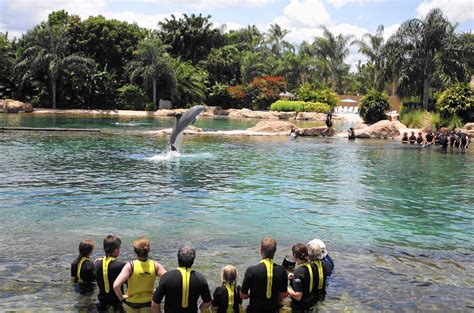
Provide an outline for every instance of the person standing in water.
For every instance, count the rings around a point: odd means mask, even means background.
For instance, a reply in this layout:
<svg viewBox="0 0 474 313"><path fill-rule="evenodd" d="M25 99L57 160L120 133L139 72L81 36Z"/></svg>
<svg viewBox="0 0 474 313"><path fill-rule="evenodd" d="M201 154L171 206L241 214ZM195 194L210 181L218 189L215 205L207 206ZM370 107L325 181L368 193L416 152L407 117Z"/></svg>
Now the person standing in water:
<svg viewBox="0 0 474 313"><path fill-rule="evenodd" d="M353 127L349 127L351 128L348 131L348 140L355 140L356 137L355 134Z"/></svg>
<svg viewBox="0 0 474 313"><path fill-rule="evenodd" d="M115 259L120 255L120 250L121 242L120 238L114 235L109 235L104 238L103 244L105 255L104 257L95 261L95 265L94 272L99 289L97 310L100 312L105 312L112 308L117 312L124 312L122 301L118 298L113 289L113 284L125 265L126 263Z"/></svg>
<svg viewBox="0 0 474 313"><path fill-rule="evenodd" d="M76 289L80 294L85 295L91 294L94 290L94 283L95 279L94 272L94 264L90 257L95 247L94 241L90 240L82 240L79 245L79 254L75 261L71 265L71 276L72 280L75 285Z"/></svg>
<svg viewBox="0 0 474 313"><path fill-rule="evenodd" d="M402 143L409 143L408 133L406 131L405 133L404 131L403 136L401 140Z"/></svg>
<svg viewBox="0 0 474 313"><path fill-rule="evenodd" d="M287 292L288 278L284 267L273 262L274 255L277 247L276 241L269 237L261 240L260 253L262 259L258 264L247 268L240 293L242 299L250 299L246 312L251 313L275 313L279 311L281 300L287 297Z"/></svg>
<svg viewBox="0 0 474 313"><path fill-rule="evenodd" d="M203 300L199 307L200 312L207 312L212 300L208 284L204 276L200 273L191 269L195 258L195 251L193 247L189 245L184 245L178 249L178 268L172 271L166 272L160 280L158 287L155 289L152 300L152 312L157 313L161 312L161 302L165 297L165 303L164 308L165 312L180 313L198 313L198 307L197 303L200 297Z"/></svg>
<svg viewBox="0 0 474 313"><path fill-rule="evenodd" d="M411 133L411 137L410 135L409 140L410 144L415 144L416 140L415 132L413 130Z"/></svg>
<svg viewBox="0 0 474 313"><path fill-rule="evenodd" d="M230 265L226 265L221 272L221 276L222 286L218 286L215 290L213 294L212 306L216 313L239 313L241 308L242 300L240 297L240 286L237 285L237 279L238 273L235 267Z"/></svg>
<svg viewBox="0 0 474 313"><path fill-rule="evenodd" d="M125 303L127 312L134 312L138 313L147 312L151 312L151 301L156 277L162 277L166 270L161 264L148 258L148 255L150 251L150 241L144 237L140 237L133 242L133 246L137 259L126 264L115 281L113 287L118 299ZM127 279L128 281L127 295L123 295L121 288Z"/></svg>

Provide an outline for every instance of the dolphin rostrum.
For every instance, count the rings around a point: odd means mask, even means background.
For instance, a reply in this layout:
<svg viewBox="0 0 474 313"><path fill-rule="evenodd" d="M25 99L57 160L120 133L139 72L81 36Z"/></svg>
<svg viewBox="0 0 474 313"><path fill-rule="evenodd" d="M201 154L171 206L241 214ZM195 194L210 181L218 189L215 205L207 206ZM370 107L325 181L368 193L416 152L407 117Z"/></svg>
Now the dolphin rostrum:
<svg viewBox="0 0 474 313"><path fill-rule="evenodd" d="M207 107L202 105L198 105L189 109L182 114L176 114L176 123L173 128L171 133L170 140L170 145L171 151L177 151L176 144L177 139L180 134L191 124L192 124L196 121L199 114L207 110Z"/></svg>

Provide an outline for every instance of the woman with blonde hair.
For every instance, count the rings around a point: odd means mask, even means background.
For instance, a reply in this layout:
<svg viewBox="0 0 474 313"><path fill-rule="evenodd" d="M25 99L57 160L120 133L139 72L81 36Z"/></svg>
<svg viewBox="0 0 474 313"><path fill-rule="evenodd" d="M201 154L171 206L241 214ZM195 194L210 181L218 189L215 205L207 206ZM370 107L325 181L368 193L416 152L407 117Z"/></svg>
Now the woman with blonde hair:
<svg viewBox="0 0 474 313"><path fill-rule="evenodd" d="M137 260L131 261L126 264L117 278L114 282L113 287L118 298L126 304L126 312L151 312L151 304L154 285L156 277L161 277L166 271L164 267L159 263L148 258L148 255L150 251L150 241L144 237L138 237L133 243L134 251L137 256ZM128 280L128 287L126 295L122 295L121 288L122 284Z"/></svg>
<svg viewBox="0 0 474 313"><path fill-rule="evenodd" d="M236 313L240 312L242 301L240 297L240 286L237 286L237 281L238 271L234 266L230 265L226 265L221 272L221 277L222 285L216 288L213 294L213 298L212 302L213 310L218 313Z"/></svg>

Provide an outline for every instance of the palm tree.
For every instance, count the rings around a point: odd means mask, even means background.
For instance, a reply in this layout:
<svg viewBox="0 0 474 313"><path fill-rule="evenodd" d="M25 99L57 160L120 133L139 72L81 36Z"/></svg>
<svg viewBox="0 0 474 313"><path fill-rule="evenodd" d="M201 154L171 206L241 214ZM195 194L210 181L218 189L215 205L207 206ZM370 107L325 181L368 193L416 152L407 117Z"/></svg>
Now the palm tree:
<svg viewBox="0 0 474 313"><path fill-rule="evenodd" d="M383 52L384 46L384 41L383 37L384 27L383 25L379 25L376 31L375 36L369 33L363 34L363 40L356 40L351 43L359 46L359 52L367 56L370 62L373 66L372 87L381 92L382 82L382 76L381 74L384 62Z"/></svg>
<svg viewBox="0 0 474 313"><path fill-rule="evenodd" d="M277 24L270 24L270 28L268 33L266 42L269 46L270 51L277 57L281 57L285 52L290 51L294 51L294 47L288 42L283 39L290 31L282 28Z"/></svg>
<svg viewBox="0 0 474 313"><path fill-rule="evenodd" d="M441 9L432 9L423 20L415 18L407 21L402 24L398 30L389 40L387 44L387 54L390 55L391 60L399 64L398 70L399 76L399 87L397 91L401 96L405 95L422 94L423 108L427 109L433 77L440 71L449 77L457 76L457 79L467 79L468 61L466 58L472 51L472 47L466 46L454 32L457 25L451 24L443 15Z"/></svg>
<svg viewBox="0 0 474 313"><path fill-rule="evenodd" d="M153 102L156 106L157 103L157 80L163 79L171 82L176 80L174 71L171 64L171 58L166 51L168 46L162 44L162 43L159 39L151 38L147 38L140 42L135 53L135 59L128 63L126 67L126 71L131 81L137 81L142 80L146 87L151 80L152 86Z"/></svg>
<svg viewBox="0 0 474 313"><path fill-rule="evenodd" d="M206 72L198 67L193 66L190 61L183 61L176 59L171 63L176 74L176 88L174 92L173 102L177 103L182 107L191 104L202 104L206 98L205 89L206 91L206 86L205 82L207 78Z"/></svg>
<svg viewBox="0 0 474 313"><path fill-rule="evenodd" d="M95 65L93 60L77 54L67 55L67 49L66 30L64 26L60 25L56 25L42 24L37 30L38 34L32 34L32 36L37 36L35 44L25 49L23 53L23 60L16 65L15 70L20 73L20 90L25 83L36 75L44 71L47 75L51 84L52 108L56 109L57 82L60 74L64 73L66 69L85 68L93 70Z"/></svg>
<svg viewBox="0 0 474 313"><path fill-rule="evenodd" d="M343 75L344 69L344 59L349 55L348 42L352 39L353 35L347 35L345 36L341 34L334 36L326 27L322 27L324 36L315 38L313 44L317 58L324 60L326 71L329 73L331 82L330 82L332 90L336 91L339 78Z"/></svg>

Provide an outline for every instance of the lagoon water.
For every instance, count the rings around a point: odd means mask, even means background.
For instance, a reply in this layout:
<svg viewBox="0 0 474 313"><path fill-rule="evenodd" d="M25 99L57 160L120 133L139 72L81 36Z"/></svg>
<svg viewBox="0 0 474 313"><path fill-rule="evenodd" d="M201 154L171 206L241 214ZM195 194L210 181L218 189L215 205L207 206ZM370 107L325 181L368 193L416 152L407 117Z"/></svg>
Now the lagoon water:
<svg viewBox="0 0 474 313"><path fill-rule="evenodd" d="M390 141L357 140L351 143L341 138L298 138L294 141L281 137L237 137L185 136L180 155L166 155L167 137L138 136L134 131L170 127L173 120L135 119L136 127L123 126L129 121L103 117L8 115L0 115L0 126L25 126L92 127L105 129L102 134L36 133L0 133L0 309L5 310L45 310L64 311L93 310L95 297L80 297L75 294L69 280L69 265L76 256L79 240L92 237L98 245L93 257L102 256L101 241L106 234L115 233L123 239L122 259L133 258L132 240L143 234L152 240L152 256L170 269L176 267L176 252L180 244L191 243L197 248L195 268L205 274L212 289L219 285L219 270L226 264L235 264L240 272L240 283L247 266L257 263L260 238L270 235L278 241L276 261L280 262L294 243L322 238L337 266L330 281L326 301L318 306L319 311L468 311L474 309L474 150L442 152L438 147L421 148ZM256 121L201 120L196 126L211 129L244 129L254 125Z"/></svg>

